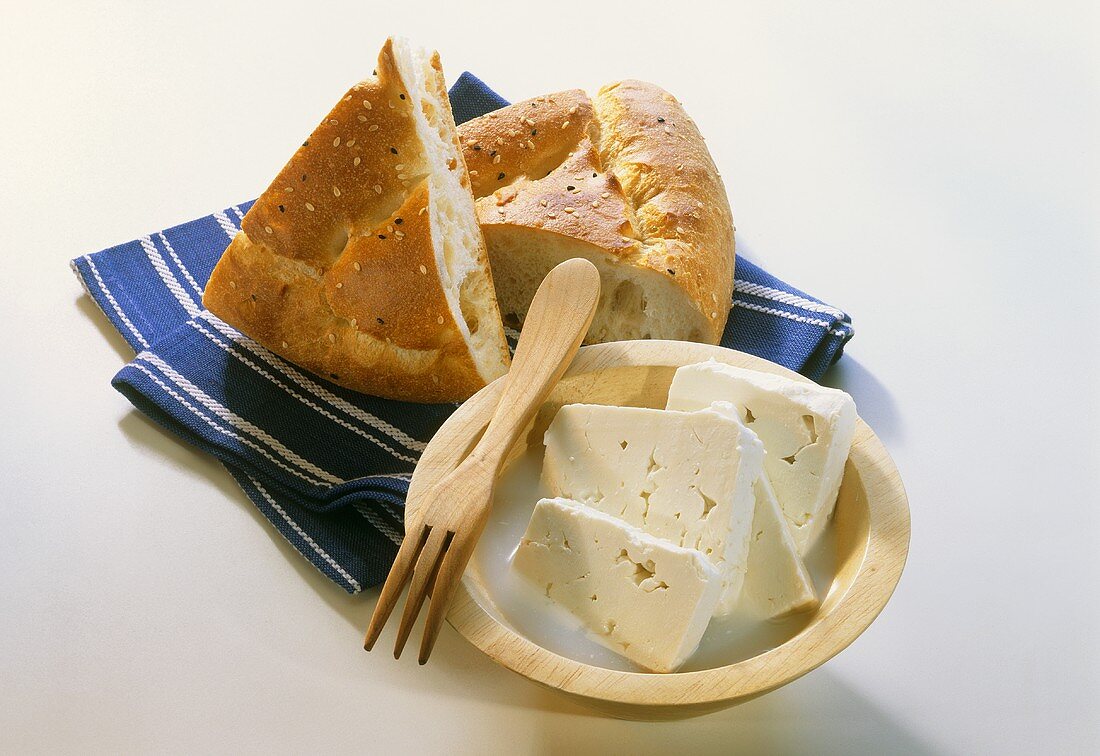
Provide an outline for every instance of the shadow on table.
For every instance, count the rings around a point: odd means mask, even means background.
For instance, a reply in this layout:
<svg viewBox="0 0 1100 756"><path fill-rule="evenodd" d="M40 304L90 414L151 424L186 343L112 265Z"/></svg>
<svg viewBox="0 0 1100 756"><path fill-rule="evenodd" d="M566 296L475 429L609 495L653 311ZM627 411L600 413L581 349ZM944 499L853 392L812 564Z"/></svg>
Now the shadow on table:
<svg viewBox="0 0 1100 756"><path fill-rule="evenodd" d="M826 386L842 389L852 395L855 400L860 415L884 442L900 440L902 429L896 403L887 388L861 363L851 356L843 356L836 364L829 368L820 383ZM737 255L763 267L767 265L755 255L751 244L738 235ZM856 315L855 327L858 340L859 321ZM829 303L843 308L843 303ZM799 285L801 281L795 280L792 284Z"/></svg>
<svg viewBox="0 0 1100 756"><path fill-rule="evenodd" d="M853 396L860 416L866 421L885 444L902 439L902 425L896 402L887 388L862 363L850 356L844 356L828 370L821 381L822 385L844 390Z"/></svg>
<svg viewBox="0 0 1100 756"><path fill-rule="evenodd" d="M373 654L352 650L366 676L373 665L405 665L408 673L390 676L391 682L421 689L428 686L438 695L466 698L473 696L503 707L538 710L545 713L544 728L533 745L537 751L585 753L599 745L615 744L615 751L637 753L681 751L704 753L723 750L720 745L742 752L810 752L817 753L900 752L925 755L932 750L826 668L818 670L784 688L732 709L680 722L652 723L626 722L605 717L574 702L564 696L542 688L496 665L449 628L444 629L430 663L421 669L415 662L415 646L423 629L417 625L404 658L395 661L390 654L397 622L390 622ZM256 509L219 462L189 446L136 411L121 418L119 427L132 442L159 451L167 462L207 478L224 498L245 509L306 584L350 626L349 647L354 649L359 634L365 630L379 593L376 587L354 597L347 594L308 563ZM881 416L865 413L871 423ZM578 727L575 717L584 718Z"/></svg>
<svg viewBox="0 0 1100 756"><path fill-rule="evenodd" d="M118 423L120 430L133 443L156 450L170 464L206 478L226 500L228 505L237 505L249 512L258 525L306 583L312 587L323 600L351 621L357 621L354 608L364 604L335 584L309 563L257 509L222 464L213 457L188 444L141 413L135 410L122 417Z"/></svg>
<svg viewBox="0 0 1100 756"><path fill-rule="evenodd" d="M817 670L781 689L733 708L696 718L674 722L646 723L619 721L594 715L581 726L562 727L562 719L547 719L539 750L554 753L589 753L599 744L615 744L614 751L637 754L658 753L754 753L781 754L790 753L839 754L882 753L931 754L937 752L862 694L825 668Z"/></svg>
<svg viewBox="0 0 1100 756"><path fill-rule="evenodd" d="M639 753L688 750L702 754L723 744L738 751L779 753L788 752L840 753L889 751L921 754L933 752L870 701L824 668L780 690L729 710L679 722L657 723L624 722L600 715L559 694L544 689L494 664L448 627L441 635L429 665L419 669L414 658L422 627L415 628L405 658L395 661L390 653L397 622L393 620L386 629L374 653L357 652L365 674L376 664L403 664L409 673L393 677L394 682L418 688L428 686L438 694L466 698L474 696L501 706L541 710L547 715L538 750L586 752L597 744L615 744L615 750ZM254 506L218 460L190 446L135 410L119 420L119 429L135 444L156 450L169 463L206 478L226 499L247 510L305 583L351 627L353 638L365 630L378 596L377 587L351 597L308 563ZM877 379L857 361L847 356L829 371L822 383L852 392L861 414L884 440L898 439L901 431L895 401ZM104 320L91 301L84 297L77 303L124 361L132 358L132 349ZM555 714L584 717L584 726L562 726L571 721Z"/></svg>
<svg viewBox="0 0 1100 756"><path fill-rule="evenodd" d="M352 597L328 579L299 554L256 508L220 463L212 457L190 446L137 411L132 411L119 420L118 427L133 444L157 451L166 463L206 478L227 501L227 506L238 506L246 510L303 581L337 614L346 621L351 631L348 637L349 658L362 666L363 674L368 676L373 665L403 665L408 673L392 676L395 683L419 689L430 688L438 694L467 698L474 695L502 706L534 708L548 712L567 711L586 712L560 696L544 690L494 664L448 626L444 628L428 666L419 667L416 662L416 651L422 631L423 611L402 660L393 660L391 651L398 621L392 618L372 655L358 649L357 644L365 631L378 596L377 586Z"/></svg>
<svg viewBox="0 0 1100 756"><path fill-rule="evenodd" d="M533 708L549 712L561 711L588 713L563 697L542 689L494 664L448 626L444 628L428 666L419 667L416 662L416 651L422 631L423 611L402 660L393 660L391 651L398 621L396 617L388 624L372 655L358 649L356 644L366 628L378 596L377 586L354 596L348 594L317 570L297 552L256 508L220 463L212 457L190 446L135 410L119 420L119 428L131 442L162 454L166 463L206 478L227 501L228 506L236 505L246 510L303 581L337 614L349 624L349 649L366 676L374 665L403 665L408 673L392 676L395 683L419 689L427 686L439 694L466 698L476 696L500 706Z"/></svg>

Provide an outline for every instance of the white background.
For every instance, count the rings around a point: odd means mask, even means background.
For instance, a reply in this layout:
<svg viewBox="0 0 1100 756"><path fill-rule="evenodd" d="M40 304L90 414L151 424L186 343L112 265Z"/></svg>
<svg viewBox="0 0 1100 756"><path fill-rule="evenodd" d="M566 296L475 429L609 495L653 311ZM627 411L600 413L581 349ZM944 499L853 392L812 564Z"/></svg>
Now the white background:
<svg viewBox="0 0 1100 756"><path fill-rule="evenodd" d="M0 12L0 320L3 324L0 405L0 751L373 751L404 746L408 752L744 752L1073 753L1100 749L1098 345L1098 19L1089 2L733 3L419 3L116 3L53 5L3 0ZM847 388L897 460L911 498L913 533L909 564L891 604L864 636L827 666L777 692L732 710L680 723L646 724L603 719L494 665L447 628L428 667L359 650L376 592L351 599L296 556L213 461L183 446L136 413L107 383L131 352L84 296L67 266L69 259L255 196L345 88L371 71L382 38L393 31L439 48L450 80L469 68L513 99L630 76L658 82L680 97L707 137L729 189L741 251L789 281L853 313L857 336L827 382Z"/></svg>

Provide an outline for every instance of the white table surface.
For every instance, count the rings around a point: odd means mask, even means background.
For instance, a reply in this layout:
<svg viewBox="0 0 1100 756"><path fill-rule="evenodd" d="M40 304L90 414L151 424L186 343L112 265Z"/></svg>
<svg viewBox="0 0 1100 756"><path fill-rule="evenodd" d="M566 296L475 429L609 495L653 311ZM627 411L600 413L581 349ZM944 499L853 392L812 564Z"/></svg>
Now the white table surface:
<svg viewBox="0 0 1100 756"><path fill-rule="evenodd" d="M0 13L2 348L0 608L0 751L354 752L586 752L1077 753L1100 748L1098 361L1098 22L1087 2L740 4L705 10L683 2L606 4L318 3L116 3L45 6L4 0ZM255 196L343 89L370 70L383 37L392 31L438 47L450 79L471 69L512 99L631 76L659 82L681 98L704 132L729 188L741 250L793 283L853 313L857 336L827 381L848 390L895 457L911 497L913 532L909 563L891 604L858 642L824 667L779 691L732 710L678 723L648 724L603 719L492 664L447 627L428 667L359 650L376 591L351 599L307 565L254 510L220 466L156 428L107 385L131 352L87 299L66 266L69 259Z"/></svg>

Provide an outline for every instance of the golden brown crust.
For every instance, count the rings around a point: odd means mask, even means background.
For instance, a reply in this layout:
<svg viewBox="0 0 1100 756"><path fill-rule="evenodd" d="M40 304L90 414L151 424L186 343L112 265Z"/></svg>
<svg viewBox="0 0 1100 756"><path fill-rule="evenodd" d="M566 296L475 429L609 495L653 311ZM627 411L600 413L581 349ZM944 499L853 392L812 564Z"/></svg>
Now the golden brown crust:
<svg viewBox="0 0 1100 756"><path fill-rule="evenodd" d="M699 307L711 327L711 343L719 343L731 303L735 254L734 228L725 188L698 128L673 96L654 85L632 79L604 86L597 95L596 108L601 124L601 155L614 172L633 207L638 231L646 246L645 265L655 271L674 270L676 281Z"/></svg>
<svg viewBox="0 0 1100 756"><path fill-rule="evenodd" d="M367 232L392 213L404 199L408 190L427 170L411 114L411 101L393 60L392 45L388 40L378 59L377 78L356 84L320 123L253 206L242 223L243 230L255 243L262 243L278 255L306 261L318 268L328 267L343 248L342 234L348 229Z"/></svg>
<svg viewBox="0 0 1100 756"><path fill-rule="evenodd" d="M559 166L585 135L593 122L592 102L582 90L570 90L520 102L468 122L459 127L459 137L470 175L475 197L482 197L523 177L537 179Z"/></svg>
<svg viewBox="0 0 1100 756"><path fill-rule="evenodd" d="M602 87L594 103L578 89L518 103L458 127L467 163L479 173L472 177L480 221L484 227L505 226L550 231L589 242L622 263L648 269L668 278L686 295L686 302L701 314L707 325L706 340L717 344L722 337L732 295L734 259L734 228L724 187L698 129L674 97L657 86L637 81L625 81ZM525 145L521 127L543 138Z"/></svg>
<svg viewBox="0 0 1100 756"><path fill-rule="evenodd" d="M327 292L348 273L338 269L334 275L321 277L307 265L290 263L263 245L253 244L244 233L238 234L219 263L203 301L214 314L286 359L334 382L356 390L386 397L429 402L456 401L484 385L448 311L442 315L447 321L437 327L443 347L435 349L405 348L378 336L380 325L365 318L345 317L335 313ZM410 312L422 304L444 297L433 266L425 276L435 283L416 289L421 301L411 303ZM375 291L382 293L388 288L381 284Z"/></svg>
<svg viewBox="0 0 1100 756"><path fill-rule="evenodd" d="M436 259L430 220L428 165L412 115L412 100L395 64L392 41L388 41L379 56L377 77L354 86L323 120L246 215L240 232L220 259L207 286L203 302L211 312L286 359L354 390L410 401L435 402L463 400L496 375L482 376L451 310ZM488 276L487 258L483 243L474 254ZM507 363L507 346L500 336L500 374ZM439 78L436 87L442 93L442 78L437 55L430 61Z"/></svg>
<svg viewBox="0 0 1100 756"><path fill-rule="evenodd" d="M350 238L341 256L324 276L325 295L334 314L355 322L360 332L404 349L427 350L444 349L458 334L451 312L443 296L435 261L428 209L428 184L426 180L420 183L401 207L372 233Z"/></svg>
<svg viewBox="0 0 1100 756"><path fill-rule="evenodd" d="M515 225L546 230L592 243L620 257L628 258L640 250L629 206L614 176L601 170L598 152L585 136L565 161L543 178L534 180L522 178L477 202L479 221L483 226L500 225Z"/></svg>

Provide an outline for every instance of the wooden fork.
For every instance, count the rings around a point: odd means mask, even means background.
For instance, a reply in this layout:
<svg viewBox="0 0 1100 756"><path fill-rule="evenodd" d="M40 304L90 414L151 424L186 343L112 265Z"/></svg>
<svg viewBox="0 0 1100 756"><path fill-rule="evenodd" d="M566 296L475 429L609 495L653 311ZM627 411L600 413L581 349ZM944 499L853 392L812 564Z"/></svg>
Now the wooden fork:
<svg viewBox="0 0 1100 756"><path fill-rule="evenodd" d="M592 321L600 295L600 277L594 265L579 257L557 265L543 280L531 303L497 409L479 442L459 466L418 498L415 521L406 523L406 535L382 589L365 638L364 649L371 650L411 575L411 583L394 649L394 658L399 658L427 595L432 594L418 660L423 665L430 655L450 602L490 514L495 484L507 454L574 357Z"/></svg>

